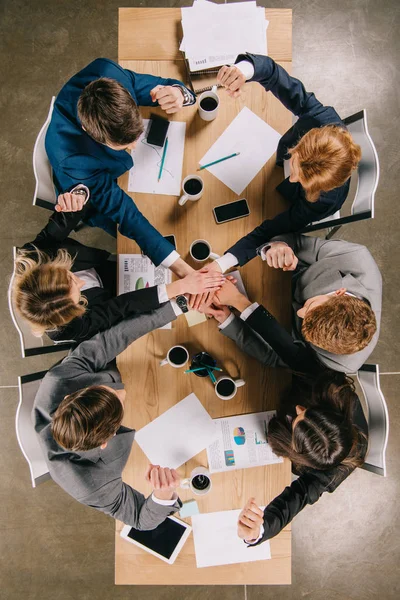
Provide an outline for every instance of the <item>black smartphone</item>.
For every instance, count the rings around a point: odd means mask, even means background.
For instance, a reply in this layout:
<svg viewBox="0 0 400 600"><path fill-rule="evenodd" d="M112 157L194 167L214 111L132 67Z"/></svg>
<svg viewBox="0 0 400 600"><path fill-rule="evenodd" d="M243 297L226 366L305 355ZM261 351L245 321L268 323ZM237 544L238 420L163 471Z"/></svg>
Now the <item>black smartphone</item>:
<svg viewBox="0 0 400 600"><path fill-rule="evenodd" d="M243 198L239 200L231 202L218 206L213 209L215 219L218 224L248 216L250 214L250 210L246 199Z"/></svg>
<svg viewBox="0 0 400 600"><path fill-rule="evenodd" d="M153 115L150 117L150 121L147 133L147 143L154 146L163 147L166 139L167 133L169 126L169 121L166 119L157 115Z"/></svg>
<svg viewBox="0 0 400 600"><path fill-rule="evenodd" d="M173 245L175 250L176 250L176 242L175 235L171 234L173 235L168 235L163 237Z"/></svg>

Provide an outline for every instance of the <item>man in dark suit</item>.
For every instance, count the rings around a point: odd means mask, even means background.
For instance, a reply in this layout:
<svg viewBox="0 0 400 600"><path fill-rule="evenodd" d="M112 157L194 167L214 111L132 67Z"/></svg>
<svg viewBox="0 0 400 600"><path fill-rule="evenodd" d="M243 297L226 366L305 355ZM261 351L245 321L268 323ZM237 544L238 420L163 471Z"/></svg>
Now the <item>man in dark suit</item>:
<svg viewBox="0 0 400 600"><path fill-rule="evenodd" d="M118 223L120 233L137 241L142 250L157 266L161 264L172 269L179 277L187 274L191 269L179 256L171 245L145 218L132 200L117 184L117 178L133 166L131 155L124 150L132 149L144 129L138 106L159 106L169 115L183 107L195 103L195 97L180 81L131 72L108 59L97 59L71 78L63 87L56 99L45 142L47 154L53 169L54 182L59 194L70 190L78 183L84 183L90 190L92 209L85 219L88 224L101 227L114 236Z"/></svg>

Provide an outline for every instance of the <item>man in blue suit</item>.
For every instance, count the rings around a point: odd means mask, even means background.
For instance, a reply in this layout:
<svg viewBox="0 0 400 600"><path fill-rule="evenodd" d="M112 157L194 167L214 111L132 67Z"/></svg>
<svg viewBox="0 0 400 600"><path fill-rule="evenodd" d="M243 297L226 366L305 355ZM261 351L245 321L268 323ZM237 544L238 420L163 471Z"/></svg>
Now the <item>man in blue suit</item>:
<svg viewBox="0 0 400 600"><path fill-rule="evenodd" d="M138 209L133 201L117 184L117 178L134 165L131 156L126 150L134 148L144 126L137 106L160 106L169 115L183 107L195 103L195 97L180 81L137 73L124 69L111 60L101 58L94 61L70 79L61 90L56 99L52 116L45 140L46 151L53 169L54 182L59 194L70 190L80 182L88 188L92 205L86 223L100 227L115 236L117 223L121 234L135 240L147 256L157 265L161 264L172 269L178 276L183 276L192 269L182 260L172 246L148 221Z"/></svg>

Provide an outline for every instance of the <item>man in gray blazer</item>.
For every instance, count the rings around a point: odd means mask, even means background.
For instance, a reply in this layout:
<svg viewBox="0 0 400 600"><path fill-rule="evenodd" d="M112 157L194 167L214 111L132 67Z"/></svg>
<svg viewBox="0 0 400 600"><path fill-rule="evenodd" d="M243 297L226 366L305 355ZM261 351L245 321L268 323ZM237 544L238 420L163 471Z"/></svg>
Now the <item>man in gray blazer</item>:
<svg viewBox="0 0 400 600"><path fill-rule="evenodd" d="M226 284L216 296L221 303L233 306L241 312L241 319L222 311L211 311L220 322L222 333L237 342L242 349L268 366L289 366L294 369L305 372L314 370L311 362L339 371L350 373L357 371L365 362L378 342L381 315L382 281L378 267L370 253L364 246L341 240L328 240L297 234L288 234L275 237L266 245L258 249L259 256L271 267L294 271L292 290L293 328L291 338L265 308L238 296L232 301L231 294L235 295L232 286Z"/></svg>
<svg viewBox="0 0 400 600"><path fill-rule="evenodd" d="M97 509L138 529L154 529L169 515L179 510L181 503L174 489L179 485L179 477L175 471L150 465L146 478L153 484L154 492L147 498L122 481L122 473L131 451L135 431L121 425L123 414L124 387L114 359L136 339L174 320L176 316L170 301L157 310L124 321L82 343L67 357L48 371L43 380L37 394L32 415L36 431L48 465L51 476L66 492L80 502Z"/></svg>

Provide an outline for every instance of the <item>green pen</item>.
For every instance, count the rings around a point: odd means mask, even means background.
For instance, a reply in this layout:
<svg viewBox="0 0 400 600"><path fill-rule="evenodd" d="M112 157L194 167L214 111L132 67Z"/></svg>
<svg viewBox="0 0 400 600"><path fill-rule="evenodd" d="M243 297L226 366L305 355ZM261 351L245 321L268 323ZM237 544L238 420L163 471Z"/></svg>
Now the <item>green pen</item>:
<svg viewBox="0 0 400 600"><path fill-rule="evenodd" d="M167 150L168 146L168 138L167 136L165 143L163 152L162 157L160 168L158 176L158 182L159 182L161 178L165 160Z"/></svg>
<svg viewBox="0 0 400 600"><path fill-rule="evenodd" d="M216 164L229 159L236 156L240 155L240 152L237 152L230 155L219 159L207 164L202 166L198 169L196 170L200 171L209 167Z"/></svg>

